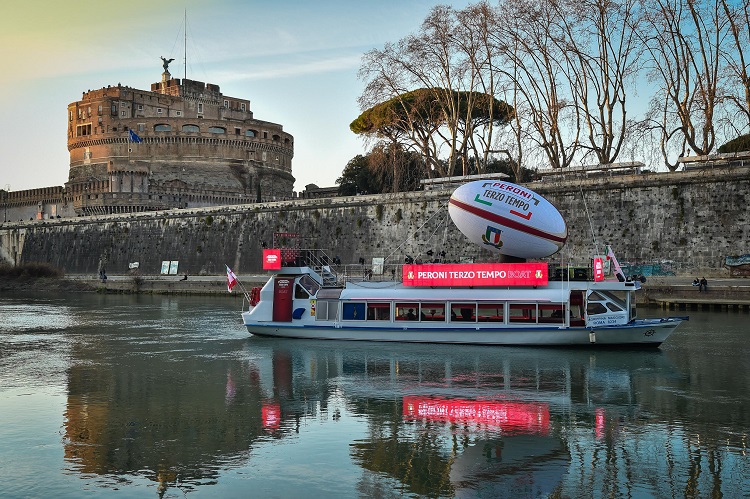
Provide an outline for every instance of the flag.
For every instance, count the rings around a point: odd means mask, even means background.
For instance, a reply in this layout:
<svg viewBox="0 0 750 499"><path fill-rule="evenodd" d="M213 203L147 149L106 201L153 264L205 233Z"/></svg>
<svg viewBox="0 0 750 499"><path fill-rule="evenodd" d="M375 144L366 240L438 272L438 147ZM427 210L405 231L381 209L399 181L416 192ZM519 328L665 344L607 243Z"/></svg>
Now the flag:
<svg viewBox="0 0 750 499"><path fill-rule="evenodd" d="M625 279L620 266L610 246L607 246L607 252L606 259L610 261L614 267L615 275L617 275L619 279Z"/></svg>
<svg viewBox="0 0 750 499"><path fill-rule="evenodd" d="M231 292L233 287L238 283L237 278L233 271L227 266L226 265L227 273L227 281L228 291Z"/></svg>
<svg viewBox="0 0 750 499"><path fill-rule="evenodd" d="M142 142L142 140L131 128L129 131L129 139L131 142L140 143Z"/></svg>

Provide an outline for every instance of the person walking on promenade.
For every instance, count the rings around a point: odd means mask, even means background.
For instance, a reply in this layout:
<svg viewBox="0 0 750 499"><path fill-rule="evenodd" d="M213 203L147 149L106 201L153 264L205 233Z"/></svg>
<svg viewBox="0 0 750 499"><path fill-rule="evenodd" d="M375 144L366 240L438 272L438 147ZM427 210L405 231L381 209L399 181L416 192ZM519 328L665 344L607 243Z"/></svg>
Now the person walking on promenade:
<svg viewBox="0 0 750 499"><path fill-rule="evenodd" d="M705 277L702 277L701 281L700 279L699 292L702 291L707 292L707 281Z"/></svg>

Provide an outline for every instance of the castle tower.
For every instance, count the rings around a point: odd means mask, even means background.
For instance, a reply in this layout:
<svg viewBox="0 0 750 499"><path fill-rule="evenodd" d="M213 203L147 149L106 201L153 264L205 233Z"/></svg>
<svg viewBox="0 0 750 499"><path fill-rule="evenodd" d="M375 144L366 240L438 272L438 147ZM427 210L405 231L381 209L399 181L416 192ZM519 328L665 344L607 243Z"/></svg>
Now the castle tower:
<svg viewBox="0 0 750 499"><path fill-rule="evenodd" d="M70 155L70 170L66 189L78 214L111 213L234 204L287 199L292 198L294 179L292 175L293 137L278 124L256 119L250 109L250 100L222 95L218 85L172 78L167 66L170 61L162 58L164 71L160 82L152 84L150 90L141 90L120 85L84 92L82 98L68 106L68 148Z"/></svg>

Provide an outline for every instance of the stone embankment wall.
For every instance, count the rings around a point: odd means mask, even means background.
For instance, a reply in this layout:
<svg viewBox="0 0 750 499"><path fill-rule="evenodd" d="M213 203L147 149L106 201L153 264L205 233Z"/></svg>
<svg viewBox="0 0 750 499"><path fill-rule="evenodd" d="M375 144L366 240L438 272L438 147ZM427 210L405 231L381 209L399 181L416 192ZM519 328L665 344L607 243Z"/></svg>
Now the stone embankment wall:
<svg viewBox="0 0 750 499"><path fill-rule="evenodd" d="M493 254L471 243L455 228L446 211L450 191L428 191L393 194L289 201L224 207L6 223L0 225L0 260L11 263L42 261L61 267L69 274L96 273L102 264L110 274L127 273L129 263L138 261L143 274L159 274L163 260L179 260L179 273L202 274L222 274L226 263L239 273L260 272L263 246L272 247L274 232L299 232L302 248L322 248L345 264L358 262L359 258L386 257L386 263L401 264L406 255L427 260L429 249L435 254L445 251L445 260L455 261L466 258L484 261L494 260ZM560 210L569 227L569 239L564 249L549 261L560 264L587 264L594 253L605 253L605 244L610 243L621 261L637 262L671 260L688 269L721 269L725 256L750 253L750 228L746 202L750 192L750 168L714 168L672 173L566 179L532 183L527 186L546 197Z"/></svg>

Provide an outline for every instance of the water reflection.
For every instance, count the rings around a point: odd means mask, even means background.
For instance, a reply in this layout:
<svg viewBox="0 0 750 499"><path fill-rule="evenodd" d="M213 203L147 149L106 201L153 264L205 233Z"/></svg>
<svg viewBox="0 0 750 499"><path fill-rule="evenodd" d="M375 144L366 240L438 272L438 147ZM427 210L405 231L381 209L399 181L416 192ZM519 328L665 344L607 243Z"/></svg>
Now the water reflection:
<svg viewBox="0 0 750 499"><path fill-rule="evenodd" d="M80 497L81 487L98 496L128 489L137 496L221 495L371 497L452 497L749 496L750 369L746 366L750 348L745 340L747 315L697 313L660 349L652 351L604 351L381 344L247 338L233 303L202 298L88 296L0 301L5 327L0 333L0 454L0 475L4 494Z"/></svg>
<svg viewBox="0 0 750 499"><path fill-rule="evenodd" d="M110 356L118 361L99 362L98 352L81 345L74 348L76 360L68 372L68 398L65 428L65 458L77 472L119 476L143 474L160 483L163 491L178 484L181 490L218 482L223 470L253 465L255 451L272 442L291 442L306 432L320 431L348 446L349 462L337 463L343 469L360 469L355 490L364 495L383 495L385 490L430 497L520 497L588 495L682 495L697 497L718 490L728 493L748 486L740 477L749 469L745 456L748 416L743 410L730 416L709 410L686 419L694 402L681 394L690 389L692 399L700 395L672 357L663 351L608 351L513 349L461 346L364 344L252 338L200 345L171 344L166 358L134 353L124 342ZM337 432L342 422L359 434L343 441Z"/></svg>
<svg viewBox="0 0 750 499"><path fill-rule="evenodd" d="M581 461L582 453L599 446L613 446L614 429L624 420L637 418L649 400L639 400L638 385L676 377L674 366L661 351L619 352L406 345L392 346L254 339L248 343L248 358L257 368L261 379L273 380L263 387L264 396L274 405L272 424L265 424L275 430L294 432L300 417L299 402L315 400L324 409L336 390L344 393L347 411L368 421L368 437L351 443L351 457L360 467L396 480L402 492L434 497L490 494L494 497L537 497L564 491L563 481ZM576 432L577 464L569 448L569 433ZM609 479L615 487L623 470L615 466ZM593 472L582 467L580 474Z"/></svg>

